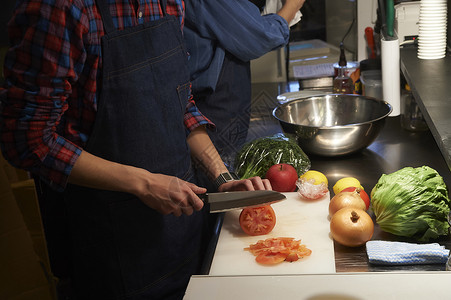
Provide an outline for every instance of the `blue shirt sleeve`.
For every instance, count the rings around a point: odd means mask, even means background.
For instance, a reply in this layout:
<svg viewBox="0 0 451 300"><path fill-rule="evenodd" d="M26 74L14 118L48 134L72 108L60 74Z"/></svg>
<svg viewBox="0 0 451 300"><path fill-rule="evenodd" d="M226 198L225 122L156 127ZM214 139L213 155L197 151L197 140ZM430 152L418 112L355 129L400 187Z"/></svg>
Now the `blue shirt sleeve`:
<svg viewBox="0 0 451 300"><path fill-rule="evenodd" d="M242 61L249 61L287 44L289 39L289 26L285 19L276 14L261 16L259 9L248 0L185 0L186 10L184 32L185 39L190 56L188 64L191 74L192 89L194 93L207 90L215 90L224 59L225 51L229 52Z"/></svg>
<svg viewBox="0 0 451 300"><path fill-rule="evenodd" d="M259 9L248 0L186 0L186 21L185 26L190 29L201 38L207 39L218 42L216 46L224 49L243 61L248 61L259 57L268 52L283 46L288 42L289 36L289 26L285 19L276 14L272 14L261 16Z"/></svg>

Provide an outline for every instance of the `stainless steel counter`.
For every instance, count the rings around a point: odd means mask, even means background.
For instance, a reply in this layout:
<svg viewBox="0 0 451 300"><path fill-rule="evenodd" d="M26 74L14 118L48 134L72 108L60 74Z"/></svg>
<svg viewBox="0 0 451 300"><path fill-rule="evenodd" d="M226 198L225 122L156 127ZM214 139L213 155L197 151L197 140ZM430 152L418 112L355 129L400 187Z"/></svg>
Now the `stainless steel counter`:
<svg viewBox="0 0 451 300"><path fill-rule="evenodd" d="M358 178L367 190L371 190L383 173L390 173L406 166L416 167L423 165L427 165L437 170L444 178L446 184L451 188L451 173L445 158L437 144L432 130L414 133L401 128L400 117L388 117L383 129L375 142L366 149L358 153L347 156L332 158L309 156L312 161L312 169L317 169L324 173L329 179L331 188L337 179L347 176L352 176ZM248 141L263 136L282 132L280 125L271 115L272 110L277 106L277 95L284 93L297 91L298 86L290 83L267 83L253 85L253 99L251 121L248 137ZM446 121L450 123L448 131L451 136L451 107L447 112L450 116L449 120L441 120L437 123L442 124ZM451 98L449 104L451 105Z"/></svg>
<svg viewBox="0 0 451 300"><path fill-rule="evenodd" d="M445 58L436 60L421 60L417 58L417 52L416 48L406 48L401 50L401 69L426 120L438 146L449 168L451 169L451 71L451 56L449 52Z"/></svg>

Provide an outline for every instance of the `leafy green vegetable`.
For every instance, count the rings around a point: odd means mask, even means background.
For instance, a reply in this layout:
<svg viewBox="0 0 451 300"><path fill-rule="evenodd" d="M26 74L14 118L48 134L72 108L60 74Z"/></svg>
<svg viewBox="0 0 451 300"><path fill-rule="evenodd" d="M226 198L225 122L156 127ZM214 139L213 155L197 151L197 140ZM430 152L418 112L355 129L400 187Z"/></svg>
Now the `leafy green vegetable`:
<svg viewBox="0 0 451 300"><path fill-rule="evenodd" d="M237 174L242 178L248 178L256 176L264 177L267 171L272 165L280 163L285 163L293 165L297 171L299 176L305 172L310 168L311 164L310 160L297 143L289 139L282 134L276 134L276 135L259 138L244 145L237 155L235 161L235 169Z"/></svg>
<svg viewBox="0 0 451 300"><path fill-rule="evenodd" d="M420 241L426 241L448 233L449 224L447 220L450 210L450 202L447 189L442 177L433 169L427 166L417 167L419 168L406 167L388 175L383 174L371 192L371 197L372 209L376 216L376 221L383 230L399 236L410 237L416 238Z"/></svg>

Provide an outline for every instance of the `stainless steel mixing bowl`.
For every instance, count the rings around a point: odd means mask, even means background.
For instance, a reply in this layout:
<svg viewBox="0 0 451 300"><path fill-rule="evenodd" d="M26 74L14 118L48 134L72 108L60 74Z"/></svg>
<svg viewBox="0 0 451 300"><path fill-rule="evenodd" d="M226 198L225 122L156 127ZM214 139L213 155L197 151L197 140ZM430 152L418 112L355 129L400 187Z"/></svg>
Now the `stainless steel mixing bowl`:
<svg viewBox="0 0 451 300"><path fill-rule="evenodd" d="M280 105L273 110L273 115L279 122L285 134L296 139L300 147L306 152L310 154L325 156L338 156L353 153L368 147L377 137L384 125L386 117L391 113L392 109L391 105L384 101L369 97L357 95L330 94L296 99Z"/></svg>

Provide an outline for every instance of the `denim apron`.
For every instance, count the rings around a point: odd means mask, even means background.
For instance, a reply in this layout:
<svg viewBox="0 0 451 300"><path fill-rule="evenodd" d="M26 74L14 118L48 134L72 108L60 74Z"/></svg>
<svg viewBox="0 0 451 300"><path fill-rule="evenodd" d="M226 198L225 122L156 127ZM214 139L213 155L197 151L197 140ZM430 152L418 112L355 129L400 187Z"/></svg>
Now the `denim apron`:
<svg viewBox="0 0 451 300"><path fill-rule="evenodd" d="M170 175L192 181L191 162L183 119L190 91L189 72L186 65L187 55L183 44L179 21L173 16L165 14L163 18L119 31L115 27L109 11L108 0L97 0L105 31L102 41L102 82L95 125L86 148L88 152L109 160L146 169L151 172ZM181 299L190 277L198 268L205 210L189 216L176 217L172 215L164 216L144 204L131 194L99 190L70 185L66 190L66 202L73 241L73 283L78 299ZM163 10L165 11L165 1L161 1Z"/></svg>

